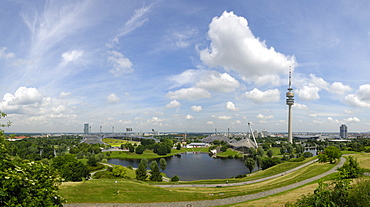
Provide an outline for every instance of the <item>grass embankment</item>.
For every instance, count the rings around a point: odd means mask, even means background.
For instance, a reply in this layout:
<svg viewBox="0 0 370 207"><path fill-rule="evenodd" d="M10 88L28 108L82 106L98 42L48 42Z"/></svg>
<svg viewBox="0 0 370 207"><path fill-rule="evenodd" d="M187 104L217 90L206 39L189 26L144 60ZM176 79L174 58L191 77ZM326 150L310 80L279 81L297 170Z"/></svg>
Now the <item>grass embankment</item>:
<svg viewBox="0 0 370 207"><path fill-rule="evenodd" d="M237 151L235 151L231 149L227 149L225 152L217 153L217 157L226 158L228 158L230 156L235 157L235 156L240 154L240 156L244 156L242 154Z"/></svg>
<svg viewBox="0 0 370 207"><path fill-rule="evenodd" d="M145 150L143 154L137 154L133 152L132 153L127 151L118 151L104 152L110 154L109 158L126 159L140 159L144 158L149 159L154 159L163 157L167 157L175 155L182 153L191 152L197 152L208 153L208 148L182 148L179 150L175 149L171 149L171 153L170 153L166 155L160 155L156 154L151 150Z"/></svg>
<svg viewBox="0 0 370 207"><path fill-rule="evenodd" d="M82 203L86 202L91 203L106 203L123 202L127 203L156 202L172 202L176 201L218 199L255 193L280 187L295 183L320 174L335 166L335 165L315 163L289 174L270 180L249 185L225 187L221 188L162 188L150 185L146 182L142 182L126 180L118 180L118 184L114 183L115 180L91 180L79 183L73 183L72 185L64 184L61 186L60 193L63 197L67 199L69 203ZM121 192L117 195L114 194L116 187ZM195 184L199 182L194 182Z"/></svg>
<svg viewBox="0 0 370 207"><path fill-rule="evenodd" d="M359 153L351 155L352 156L356 158L358 163L359 163L359 166L365 170L363 171L370 173L370 153L366 153L362 152L363 153Z"/></svg>
<svg viewBox="0 0 370 207"><path fill-rule="evenodd" d="M318 186L318 181L313 182L308 184L301 187L284 192L271 196L255 200L243 202L238 204L228 205L226 206L235 206L239 207L243 206L254 207L266 206L273 207L279 207L284 206L285 203L290 202L294 202L304 194L312 193ZM365 172L370 172L370 153L358 153L350 156L356 157L360 167L364 168ZM325 177L320 180L331 182L336 178L336 174L332 174ZM352 151L348 151L350 152L345 154L352 154ZM368 176L363 179L370 179Z"/></svg>

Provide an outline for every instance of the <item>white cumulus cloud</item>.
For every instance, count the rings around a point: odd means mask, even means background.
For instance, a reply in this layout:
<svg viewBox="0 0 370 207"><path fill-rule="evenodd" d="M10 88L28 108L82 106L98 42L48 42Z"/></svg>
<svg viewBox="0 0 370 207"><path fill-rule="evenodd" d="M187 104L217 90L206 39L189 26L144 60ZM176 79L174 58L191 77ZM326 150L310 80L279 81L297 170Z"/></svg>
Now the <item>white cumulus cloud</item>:
<svg viewBox="0 0 370 207"><path fill-rule="evenodd" d="M194 112L199 112L203 110L202 107L203 106L199 106L193 105L195 106L191 106L191 110L196 111Z"/></svg>
<svg viewBox="0 0 370 207"><path fill-rule="evenodd" d="M344 85L343 83L339 82L335 82L331 84L329 91L336 94L342 95L347 92L351 91L353 89L348 85Z"/></svg>
<svg viewBox="0 0 370 207"><path fill-rule="evenodd" d="M344 101L348 104L355 107L366 108L370 108L370 85L368 84L363 84L365 85L361 85L355 94L350 94L345 97Z"/></svg>
<svg viewBox="0 0 370 207"><path fill-rule="evenodd" d="M231 111L239 111L239 108L235 107L235 104L233 102L229 101L226 103L226 109L230 110Z"/></svg>
<svg viewBox="0 0 370 207"><path fill-rule="evenodd" d="M353 122L357 123L360 122L360 119L356 117L352 117L350 118L344 119L345 122L349 123Z"/></svg>
<svg viewBox="0 0 370 207"><path fill-rule="evenodd" d="M193 116L189 115L186 115L186 119L191 120L189 119L193 119Z"/></svg>
<svg viewBox="0 0 370 207"><path fill-rule="evenodd" d="M234 78L229 75L230 74L224 73L220 74L219 72L215 71L210 71L208 74L204 75L198 83L196 83L196 86L200 88L204 88L204 89L213 91L222 92L231 92L236 91L234 90L240 86L239 82Z"/></svg>
<svg viewBox="0 0 370 207"><path fill-rule="evenodd" d="M308 86L304 86L302 89L298 89L297 92L298 95L301 99L306 100L316 100L320 98L319 94L318 93L320 90L321 89L313 84L309 84Z"/></svg>
<svg viewBox="0 0 370 207"><path fill-rule="evenodd" d="M186 100L196 100L206 98L211 98L211 94L207 91L205 89L192 87L193 88L186 88L175 91L170 91L167 93L167 97L171 99Z"/></svg>
<svg viewBox="0 0 370 207"><path fill-rule="evenodd" d="M276 51L273 47L269 48L266 46L265 42L254 36L248 25L248 21L243 17L238 16L231 12L225 12L219 17L214 17L209 26L208 36L211 41L210 48L205 49L200 51L200 59L206 64L211 67L221 66L228 71L232 70L237 72L243 76L248 82L254 82L258 84L268 84L279 85L279 75L288 73L289 66L296 66L296 61L294 57L290 57Z"/></svg>
<svg viewBox="0 0 370 207"><path fill-rule="evenodd" d="M181 103L176 100L173 100L165 106L168 108L174 108L182 106L181 105Z"/></svg>
<svg viewBox="0 0 370 207"><path fill-rule="evenodd" d="M245 93L245 96L252 101L256 103L257 103L276 102L280 100L280 93L278 89L272 89L264 91L260 91L259 89L255 88L253 90Z"/></svg>
<svg viewBox="0 0 370 207"><path fill-rule="evenodd" d="M116 103L120 101L120 98L115 94L114 93L110 94L107 98L107 102L111 104Z"/></svg>

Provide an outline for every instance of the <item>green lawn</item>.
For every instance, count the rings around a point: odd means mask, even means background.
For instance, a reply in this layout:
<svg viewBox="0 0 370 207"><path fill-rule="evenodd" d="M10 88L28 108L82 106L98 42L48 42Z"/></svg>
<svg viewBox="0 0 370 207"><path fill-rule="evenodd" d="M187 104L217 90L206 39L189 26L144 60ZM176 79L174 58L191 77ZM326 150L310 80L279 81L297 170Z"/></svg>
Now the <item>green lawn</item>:
<svg viewBox="0 0 370 207"><path fill-rule="evenodd" d="M235 155L240 154L238 151L235 151L231 149L227 149L225 152L217 153L217 157L227 158L227 157L231 156L235 157Z"/></svg>

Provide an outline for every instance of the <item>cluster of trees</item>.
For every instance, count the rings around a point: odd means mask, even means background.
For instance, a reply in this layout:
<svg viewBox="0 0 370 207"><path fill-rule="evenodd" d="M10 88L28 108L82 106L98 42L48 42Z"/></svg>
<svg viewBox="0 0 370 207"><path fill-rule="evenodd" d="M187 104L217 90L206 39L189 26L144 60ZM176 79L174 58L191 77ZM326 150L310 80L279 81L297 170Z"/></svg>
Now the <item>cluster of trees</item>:
<svg viewBox="0 0 370 207"><path fill-rule="evenodd" d="M88 179L90 175L90 171L87 166L80 161L76 159L76 156L72 154L67 154L62 156L58 156L51 161L51 166L55 169L56 169L59 174L63 179L65 181L82 181L83 178Z"/></svg>
<svg viewBox="0 0 370 207"><path fill-rule="evenodd" d="M262 158L264 154L265 153L263 148L258 148L256 149L252 147L248 149L249 151L249 156L244 162L245 166L249 169L250 173L252 173L252 170L257 166L259 170L260 169L262 165Z"/></svg>
<svg viewBox="0 0 370 207"><path fill-rule="evenodd" d="M124 148L129 149L130 152L134 152L138 154L142 154L146 149L151 150L153 150L153 152L159 155L166 155L170 153L173 146L173 141L170 139L160 139L160 142L158 143L155 142L155 140L149 139L142 139L140 145L136 145L136 142L133 146L131 143L122 144L121 146L122 150ZM176 147L178 148L176 149L181 149L181 145Z"/></svg>
<svg viewBox="0 0 370 207"><path fill-rule="evenodd" d="M336 161L335 160L340 158L342 154L341 153L340 149L334 146L330 146L324 149L324 153L320 153L318 156L318 158L319 162L323 163L324 162L328 162L328 160L331 164Z"/></svg>
<svg viewBox="0 0 370 207"><path fill-rule="evenodd" d="M102 144L97 143L93 144L81 143L80 144L73 146L70 147L69 152L69 153L74 154L82 153L82 154L86 156L86 155L90 153L91 154L97 154L101 152L102 151L101 148L105 148L106 146Z"/></svg>
<svg viewBox="0 0 370 207"><path fill-rule="evenodd" d="M66 154L68 147L78 144L80 140L73 137L68 137L48 138L29 138L13 142L8 142L6 143L8 151L11 156L15 156L24 159L33 160L50 159L56 156Z"/></svg>
<svg viewBox="0 0 370 207"><path fill-rule="evenodd" d="M2 130L0 130L0 206L38 206L42 207L51 206L63 206L64 199L57 194L61 181L58 175L47 162L33 161L18 159L10 160L10 156L5 144L5 137ZM0 111L0 119L7 115ZM4 127L4 124L0 125Z"/></svg>
<svg viewBox="0 0 370 207"><path fill-rule="evenodd" d="M162 158L160 160L159 166L156 160L153 160L150 164L150 177L147 172L148 164L148 160L144 158L140 161L138 168L135 173L136 173L136 179L138 180L145 181L149 176L149 178L151 181L160 182L163 180L163 177L160 172L160 170L161 168L163 172L166 169L167 165L166 159ZM173 179L176 180L176 178Z"/></svg>

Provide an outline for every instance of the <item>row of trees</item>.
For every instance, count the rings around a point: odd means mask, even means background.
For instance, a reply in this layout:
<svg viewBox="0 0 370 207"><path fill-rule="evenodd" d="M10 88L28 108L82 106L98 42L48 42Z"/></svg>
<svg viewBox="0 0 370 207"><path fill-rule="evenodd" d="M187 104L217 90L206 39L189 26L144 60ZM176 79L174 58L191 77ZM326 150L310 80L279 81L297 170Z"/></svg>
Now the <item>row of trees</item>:
<svg viewBox="0 0 370 207"><path fill-rule="evenodd" d="M163 158L160 159L159 167L158 164L154 159L150 164L150 169L151 169L149 178L151 181L160 182L164 179L163 178L160 172L159 168L161 168L163 172L166 169L167 165L166 160ZM142 158L136 171L136 179L138 180L145 181L148 177L147 171L148 165L148 160L144 158L143 160Z"/></svg>
<svg viewBox="0 0 370 207"><path fill-rule="evenodd" d="M143 154L143 153L146 149L151 150L153 150L153 152L159 155L166 155L170 153L173 146L173 141L169 139L161 139L159 143L157 143L153 140L149 139L142 139L140 145L133 145L130 143L122 144L121 147L122 149L126 148L127 149L131 152L135 152L137 154ZM178 147L181 148L181 146Z"/></svg>

